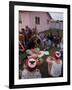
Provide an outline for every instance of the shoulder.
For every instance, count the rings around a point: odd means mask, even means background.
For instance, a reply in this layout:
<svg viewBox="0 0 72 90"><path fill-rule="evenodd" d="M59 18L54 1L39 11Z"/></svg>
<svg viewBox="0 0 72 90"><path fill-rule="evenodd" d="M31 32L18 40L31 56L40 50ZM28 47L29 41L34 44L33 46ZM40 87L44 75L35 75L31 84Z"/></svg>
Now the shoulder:
<svg viewBox="0 0 72 90"><path fill-rule="evenodd" d="M24 75L28 73L28 71L29 70L25 69L22 71L22 75Z"/></svg>

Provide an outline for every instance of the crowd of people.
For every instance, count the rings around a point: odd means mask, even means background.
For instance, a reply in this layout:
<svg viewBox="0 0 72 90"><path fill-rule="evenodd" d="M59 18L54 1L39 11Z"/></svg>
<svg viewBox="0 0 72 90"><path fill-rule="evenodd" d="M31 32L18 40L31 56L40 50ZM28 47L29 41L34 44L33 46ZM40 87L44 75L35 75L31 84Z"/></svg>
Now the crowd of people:
<svg viewBox="0 0 72 90"><path fill-rule="evenodd" d="M19 61L20 65L22 62L20 61L22 61L20 57L24 52L26 52L27 49L40 48L40 50L45 50L49 48L58 48L61 53L61 57L63 60L63 38L58 34L59 33L55 34L51 32L50 32L47 34L43 32L39 33L37 32L37 28L36 27L32 29L27 26L26 27L21 29L21 32L19 32Z"/></svg>
<svg viewBox="0 0 72 90"><path fill-rule="evenodd" d="M62 37L58 34L54 34L51 32L46 35L45 33L38 33L36 28L31 29L27 26L26 25L25 30L23 27L20 33L19 34L19 41L20 51L24 51L25 49L29 49L33 48L38 47L42 49L45 49L47 47L56 47L61 49L62 51L63 46L63 42ZM21 37L23 38L20 38Z"/></svg>

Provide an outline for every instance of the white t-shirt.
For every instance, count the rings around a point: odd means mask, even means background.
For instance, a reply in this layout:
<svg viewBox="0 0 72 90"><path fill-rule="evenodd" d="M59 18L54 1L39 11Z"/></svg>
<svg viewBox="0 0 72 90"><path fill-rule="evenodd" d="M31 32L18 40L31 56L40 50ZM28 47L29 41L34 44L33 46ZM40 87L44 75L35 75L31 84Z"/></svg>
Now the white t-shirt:
<svg viewBox="0 0 72 90"><path fill-rule="evenodd" d="M53 63L52 66L50 74L53 76L60 76L61 74L62 64L61 60L59 64L57 63Z"/></svg>
<svg viewBox="0 0 72 90"><path fill-rule="evenodd" d="M31 72L26 69L25 68L22 72L21 80L22 79L28 79L37 78L41 78L41 74L39 70L37 68L36 70Z"/></svg>

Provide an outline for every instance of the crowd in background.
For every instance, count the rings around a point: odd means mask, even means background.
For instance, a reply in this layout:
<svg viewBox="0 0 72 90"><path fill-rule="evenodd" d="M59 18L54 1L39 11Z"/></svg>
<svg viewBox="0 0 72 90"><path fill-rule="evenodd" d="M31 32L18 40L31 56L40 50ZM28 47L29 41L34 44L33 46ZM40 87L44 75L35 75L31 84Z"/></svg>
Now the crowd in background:
<svg viewBox="0 0 72 90"><path fill-rule="evenodd" d="M37 47L39 47L41 49L47 49L45 48L49 47L47 48L54 47L60 48L61 52L63 48L63 39L62 41L63 38L58 34L54 34L51 32L46 35L45 33L38 33L36 28L34 28L32 29L27 26L26 25L25 29L23 28L22 28L20 33L19 31L19 51L22 52L23 52L27 49L31 49Z"/></svg>

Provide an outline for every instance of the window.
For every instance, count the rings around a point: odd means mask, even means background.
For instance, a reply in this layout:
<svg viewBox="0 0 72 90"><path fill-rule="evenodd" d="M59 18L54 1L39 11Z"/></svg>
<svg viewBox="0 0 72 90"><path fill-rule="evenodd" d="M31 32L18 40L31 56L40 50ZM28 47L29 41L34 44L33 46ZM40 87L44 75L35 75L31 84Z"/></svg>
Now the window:
<svg viewBox="0 0 72 90"><path fill-rule="evenodd" d="M40 17L35 17L35 24L40 24Z"/></svg>

